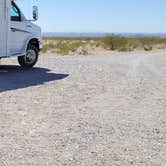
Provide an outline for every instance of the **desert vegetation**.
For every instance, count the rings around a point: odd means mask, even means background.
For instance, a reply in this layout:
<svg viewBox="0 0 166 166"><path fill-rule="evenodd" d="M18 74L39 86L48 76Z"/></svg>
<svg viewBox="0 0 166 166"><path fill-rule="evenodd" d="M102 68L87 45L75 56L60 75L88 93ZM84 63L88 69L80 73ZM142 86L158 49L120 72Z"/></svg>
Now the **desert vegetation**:
<svg viewBox="0 0 166 166"><path fill-rule="evenodd" d="M86 37L78 38L63 38L47 37L43 38L44 43L42 52L45 53L53 53L59 55L83 55L92 54L90 55L97 54L110 54L112 50L113 51L132 51L139 50L150 51L158 49L166 49L166 39L164 38L151 37L151 38L147 37L143 38L133 38L117 36L106 36L108 37L92 38L84 38Z"/></svg>

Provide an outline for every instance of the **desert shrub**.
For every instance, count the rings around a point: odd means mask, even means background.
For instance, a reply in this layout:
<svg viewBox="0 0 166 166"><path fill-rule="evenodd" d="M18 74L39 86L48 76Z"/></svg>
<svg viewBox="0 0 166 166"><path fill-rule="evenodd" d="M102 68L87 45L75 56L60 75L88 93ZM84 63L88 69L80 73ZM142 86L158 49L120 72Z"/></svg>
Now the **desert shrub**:
<svg viewBox="0 0 166 166"><path fill-rule="evenodd" d="M82 51L83 56L84 55L88 55L88 51L84 49Z"/></svg>
<svg viewBox="0 0 166 166"><path fill-rule="evenodd" d="M57 52L58 54L65 55L69 54L70 50L67 44L65 43L58 43L56 47L58 51Z"/></svg>
<svg viewBox="0 0 166 166"><path fill-rule="evenodd" d="M150 38L146 37L140 38L142 37L129 38L131 37L112 36L106 36L108 37L88 38L83 37L77 38L45 38L43 39L44 43L42 52L45 53L49 51L51 51L61 55L74 54L84 54L84 55L88 54L88 50L94 50L98 47L100 47L111 50L124 51L130 51L138 49L140 50L150 51L157 48L158 49L162 48L160 49L166 48L166 39L157 37L152 37Z"/></svg>
<svg viewBox="0 0 166 166"><path fill-rule="evenodd" d="M130 41L131 39L130 44L131 42L131 47L134 49L139 49L143 48L143 44L142 43L139 39L135 38L131 38Z"/></svg>
<svg viewBox="0 0 166 166"><path fill-rule="evenodd" d="M117 51L122 52L126 52L133 51L133 48L129 47L125 47L121 48Z"/></svg>
<svg viewBox="0 0 166 166"><path fill-rule="evenodd" d="M149 37L145 37L144 38L140 38L136 39L138 40L144 45L153 45L165 43L166 45L166 39L157 37L151 37L147 38Z"/></svg>
<svg viewBox="0 0 166 166"><path fill-rule="evenodd" d="M58 54L60 54L65 55L70 53L71 52L76 52L78 48L83 47L85 44L83 42L76 40L78 41L70 41L64 42L60 42L56 45L57 51L58 49Z"/></svg>
<svg viewBox="0 0 166 166"><path fill-rule="evenodd" d="M107 36L109 37L104 37L102 40L104 44L105 47L112 50L117 50L127 47L128 44L129 46L129 42L128 39L124 37L114 36Z"/></svg>
<svg viewBox="0 0 166 166"><path fill-rule="evenodd" d="M48 44L44 44L46 45L43 45L42 52L45 53L49 50L49 48Z"/></svg>
<svg viewBox="0 0 166 166"><path fill-rule="evenodd" d="M154 49L152 48L154 47L145 45L144 48L145 51L152 51Z"/></svg>
<svg viewBox="0 0 166 166"><path fill-rule="evenodd" d="M70 50L70 51L74 52L80 47L85 44L81 43L83 42L78 41L77 42L69 43L68 46Z"/></svg>
<svg viewBox="0 0 166 166"><path fill-rule="evenodd" d="M48 44L49 49L54 49L56 47L55 44L51 43Z"/></svg>
<svg viewBox="0 0 166 166"><path fill-rule="evenodd" d="M102 45L101 42L97 42L95 46L98 47L100 47Z"/></svg>

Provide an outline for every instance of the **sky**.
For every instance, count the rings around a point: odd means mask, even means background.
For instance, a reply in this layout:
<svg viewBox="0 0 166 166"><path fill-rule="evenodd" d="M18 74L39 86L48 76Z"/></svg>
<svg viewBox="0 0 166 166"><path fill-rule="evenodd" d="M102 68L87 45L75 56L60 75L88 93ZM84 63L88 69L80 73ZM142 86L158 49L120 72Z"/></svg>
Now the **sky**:
<svg viewBox="0 0 166 166"><path fill-rule="evenodd" d="M129 33L162 33L166 32L166 0L36 0L37 2L34 0L16 0L27 17L30 18L32 11L32 4L38 4L39 10L39 21L37 22L42 28L42 32L104 32L113 33L117 32L122 33L126 32Z"/></svg>

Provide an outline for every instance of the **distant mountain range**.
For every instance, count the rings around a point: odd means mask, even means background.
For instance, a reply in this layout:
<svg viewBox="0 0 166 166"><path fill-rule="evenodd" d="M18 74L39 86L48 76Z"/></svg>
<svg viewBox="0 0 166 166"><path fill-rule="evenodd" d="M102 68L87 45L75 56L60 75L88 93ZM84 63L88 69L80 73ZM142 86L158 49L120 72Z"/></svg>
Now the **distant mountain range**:
<svg viewBox="0 0 166 166"><path fill-rule="evenodd" d="M67 33L66 31L65 33L59 32L61 33L57 32L46 32L42 34L44 38L45 37L101 37L115 35L126 37L155 37L166 38L166 33L79 33L71 32Z"/></svg>

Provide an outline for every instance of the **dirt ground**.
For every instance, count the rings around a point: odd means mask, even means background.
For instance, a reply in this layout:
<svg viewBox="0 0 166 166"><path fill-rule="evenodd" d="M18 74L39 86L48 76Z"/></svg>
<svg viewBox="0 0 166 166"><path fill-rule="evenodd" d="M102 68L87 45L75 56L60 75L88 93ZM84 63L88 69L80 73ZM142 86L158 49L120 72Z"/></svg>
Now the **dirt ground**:
<svg viewBox="0 0 166 166"><path fill-rule="evenodd" d="M0 166L132 166L166 166L166 52L162 51L152 51L154 52L116 53L106 56L68 56L60 57L51 55L47 56L41 56L39 62L36 67L30 70L24 70L15 65L18 63L13 59L8 59L2 60L0 68L3 72L0 73Z"/></svg>

